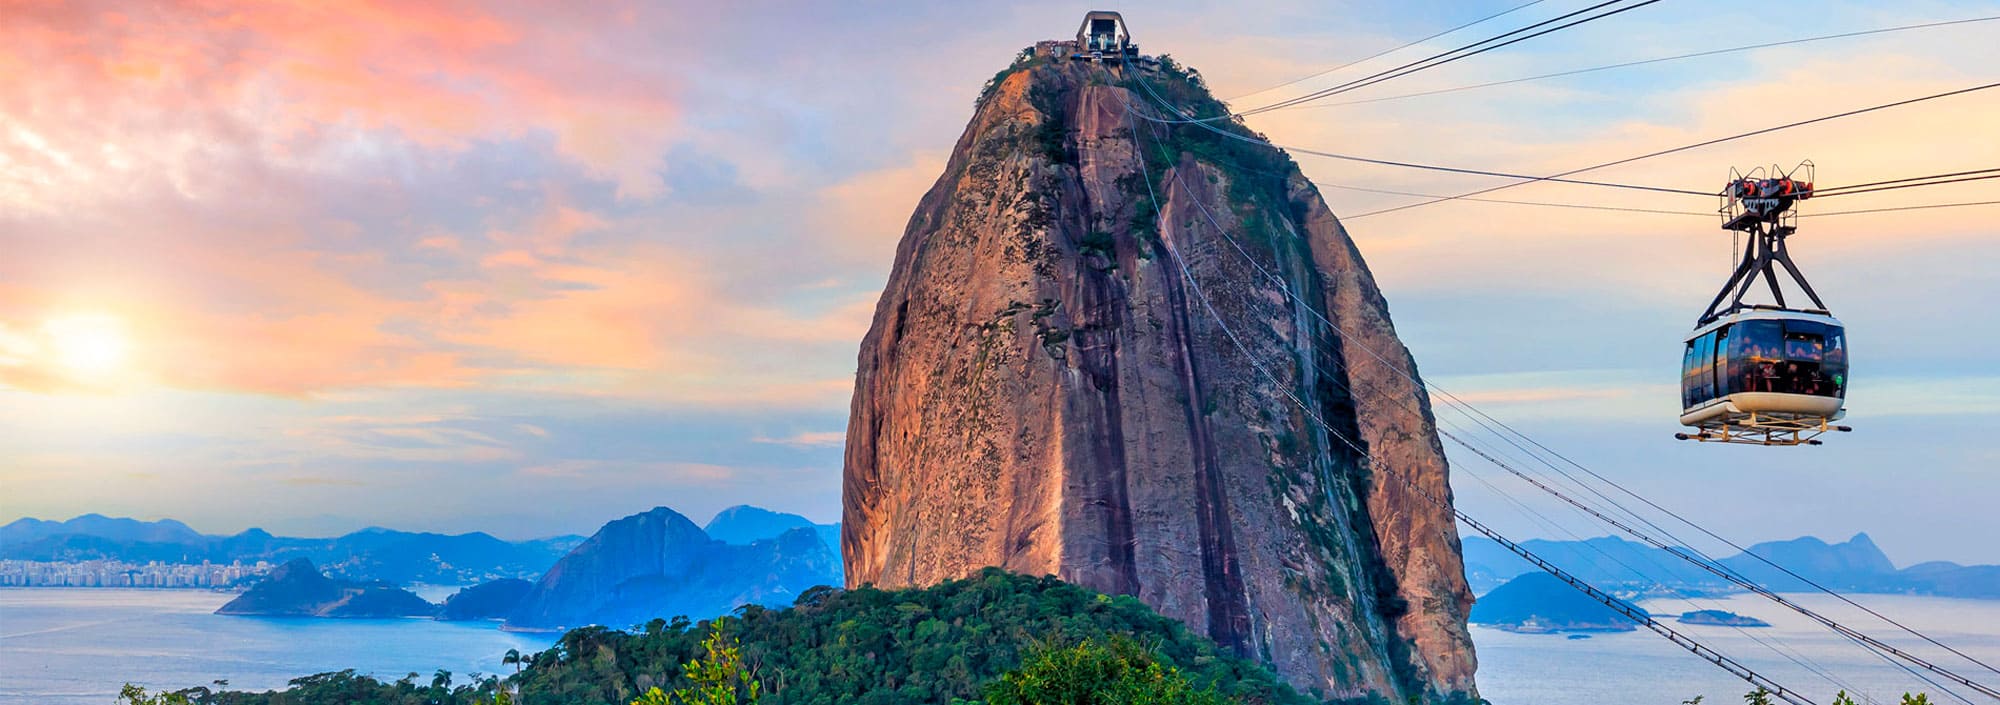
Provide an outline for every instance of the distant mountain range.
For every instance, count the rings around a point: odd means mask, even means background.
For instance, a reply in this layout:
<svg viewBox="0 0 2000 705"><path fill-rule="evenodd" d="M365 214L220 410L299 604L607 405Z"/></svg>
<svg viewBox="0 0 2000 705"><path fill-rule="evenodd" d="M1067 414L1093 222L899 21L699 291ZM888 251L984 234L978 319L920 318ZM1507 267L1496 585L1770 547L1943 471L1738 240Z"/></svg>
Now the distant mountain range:
<svg viewBox="0 0 2000 705"><path fill-rule="evenodd" d="M172 519L149 522L88 514L63 522L24 518L0 527L0 559L53 562L113 560L135 563L266 562L280 564L299 558L309 559L338 579L397 583L468 583L506 577L535 578L583 539L575 535L511 543L480 532L452 535L371 528L332 538L278 537L256 527L231 536L204 535Z"/></svg>
<svg viewBox="0 0 2000 705"><path fill-rule="evenodd" d="M256 528L231 536L204 535L173 519L149 522L91 514L62 522L22 519L0 528L0 559L60 562L91 560L198 562L266 561L281 564L217 613L234 615L372 618L432 615L445 620L504 619L508 629L541 630L600 624L620 627L677 616L702 619L725 614L744 604L790 605L800 592L818 585L843 585L837 524L817 524L800 516L745 505L722 510L704 528L664 506L609 522L588 539L575 536L511 543L483 533L444 535L372 528L326 539L277 537ZM411 582L476 583L436 606L394 585Z"/></svg>
<svg viewBox="0 0 2000 705"><path fill-rule="evenodd" d="M788 605L805 589L819 585L839 586L843 583L839 553L822 539L824 528L797 517L746 506L726 510L710 523L713 535L670 508L660 507L608 523L549 570L509 613L504 626L511 629L550 630L597 624L620 627L681 615L699 619L724 614L743 604Z"/></svg>
<svg viewBox="0 0 2000 705"><path fill-rule="evenodd" d="M783 513L748 505L739 505L722 510L702 528L710 538L732 544L747 545L758 540L774 538L794 528L813 528L828 546L838 550L840 523L817 524L797 514Z"/></svg>
<svg viewBox="0 0 2000 705"><path fill-rule="evenodd" d="M1751 545L1746 553L1717 558L1719 564L1753 581L1779 592L1810 591L1813 587L1757 559L1762 557L1826 587L1848 592L1911 594L1981 599L2000 599L2000 566L1930 562L1899 569L1866 534L1857 534L1846 542L1830 544L1813 536ZM1736 592L1734 585L1666 551L1611 536L1577 541L1528 540L1522 546L1598 586L1630 594L1646 594L1666 591L1703 594ZM1475 537L1462 542L1468 579L1476 592L1484 593L1514 578L1539 570L1492 540Z"/></svg>

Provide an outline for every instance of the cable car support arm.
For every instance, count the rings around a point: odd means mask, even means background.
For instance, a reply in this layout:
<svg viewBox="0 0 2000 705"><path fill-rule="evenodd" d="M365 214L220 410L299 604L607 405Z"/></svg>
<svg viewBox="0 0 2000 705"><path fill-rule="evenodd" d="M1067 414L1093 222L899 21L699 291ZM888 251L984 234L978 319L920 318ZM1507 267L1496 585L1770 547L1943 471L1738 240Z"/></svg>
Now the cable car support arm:
<svg viewBox="0 0 2000 705"><path fill-rule="evenodd" d="M1704 325L1730 313L1750 307L1742 301L1760 277L1767 285L1777 306L1788 308L1777 271L1779 266L1811 301L1817 312L1825 312L1827 308L1789 255L1785 242L1787 237L1796 232L1796 202L1813 197L1812 162L1806 162L1788 173L1772 168L1773 177L1760 179L1746 178L1734 174L1721 194L1723 204L1719 211L1724 218L1723 229L1743 232L1749 236L1741 261L1701 317L1700 324ZM1802 171L1805 179L1794 179Z"/></svg>

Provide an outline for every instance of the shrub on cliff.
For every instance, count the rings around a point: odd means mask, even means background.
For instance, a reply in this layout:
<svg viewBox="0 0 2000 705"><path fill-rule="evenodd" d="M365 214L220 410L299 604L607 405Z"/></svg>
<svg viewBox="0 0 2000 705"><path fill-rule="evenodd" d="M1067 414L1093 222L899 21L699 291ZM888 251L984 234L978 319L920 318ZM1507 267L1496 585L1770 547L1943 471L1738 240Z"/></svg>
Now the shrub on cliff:
<svg viewBox="0 0 2000 705"><path fill-rule="evenodd" d="M1162 663L1130 637L1115 636L1107 642L1088 640L1064 648L1046 644L1035 648L1022 667L1008 673L985 687L987 705L1042 705L1058 703L1069 705L1222 705L1225 701L1212 686L1198 689L1181 670Z"/></svg>

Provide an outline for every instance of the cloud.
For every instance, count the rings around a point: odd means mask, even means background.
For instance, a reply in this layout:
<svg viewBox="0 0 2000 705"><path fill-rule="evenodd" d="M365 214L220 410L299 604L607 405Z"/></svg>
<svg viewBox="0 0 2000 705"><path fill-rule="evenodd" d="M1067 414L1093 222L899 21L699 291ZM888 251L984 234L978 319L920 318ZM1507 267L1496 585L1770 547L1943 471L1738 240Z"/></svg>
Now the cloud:
<svg viewBox="0 0 2000 705"><path fill-rule="evenodd" d="M683 462L645 462L572 459L525 467L519 471L518 475L540 478L585 479L597 482L615 482L636 474L647 476L656 482L661 481L699 485L711 485L728 483L738 480L743 470L727 466L705 463Z"/></svg>
<svg viewBox="0 0 2000 705"><path fill-rule="evenodd" d="M231 121L229 131L252 131L264 149L297 159L316 155L292 152L300 139L338 132L389 130L427 145L462 146L470 141L543 130L553 135L558 151L635 196L659 195L666 188L657 174L660 155L677 130L679 73L657 63L596 61L597 52L650 42L648 37L614 13L568 10L553 18L533 6L504 7L444 0L408 3L375 1L343 4L169 2L139 6L109 3L11 6L0 65L36 69L7 73L30 78L13 89L8 111L47 126L59 113L119 125ZM96 146L72 143L41 150L46 165L79 168ZM186 158L202 148L190 146L170 150Z"/></svg>
<svg viewBox="0 0 2000 705"><path fill-rule="evenodd" d="M522 460L526 455L511 443L480 428L492 423L476 417L414 416L405 418L385 417L334 417L306 422L286 429L283 434L294 448L312 448L314 461L386 461L402 463L490 463Z"/></svg>
<svg viewBox="0 0 2000 705"><path fill-rule="evenodd" d="M837 447L844 444L846 437L846 431L827 431L813 432L809 431L797 433L787 437L775 438L764 436L759 436L752 438L752 442L797 447Z"/></svg>
<svg viewBox="0 0 2000 705"><path fill-rule="evenodd" d="M317 476L294 476L281 480L287 485L303 487L364 487L365 483L349 479L336 478Z"/></svg>

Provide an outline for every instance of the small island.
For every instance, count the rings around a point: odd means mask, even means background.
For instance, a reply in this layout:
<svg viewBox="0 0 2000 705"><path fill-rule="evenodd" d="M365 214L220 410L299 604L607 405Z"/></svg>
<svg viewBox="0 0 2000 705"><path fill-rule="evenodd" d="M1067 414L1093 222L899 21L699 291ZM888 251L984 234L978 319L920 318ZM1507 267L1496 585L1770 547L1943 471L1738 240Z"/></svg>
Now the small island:
<svg viewBox="0 0 2000 705"><path fill-rule="evenodd" d="M1721 610L1698 610L1684 613L1676 620L1683 624L1740 627L1770 627L1769 623L1757 618L1745 616Z"/></svg>
<svg viewBox="0 0 2000 705"><path fill-rule="evenodd" d="M1551 575L1538 572L1520 576L1479 598L1475 603L1469 619L1471 623L1519 633L1552 634L1574 632L1623 632L1637 629L1632 620ZM1636 614L1645 614L1636 607L1620 602Z"/></svg>
<svg viewBox="0 0 2000 705"><path fill-rule="evenodd" d="M336 580L323 575L309 559L299 558L286 563L271 572L267 578L217 610L215 614L249 616L297 616L350 618L430 617L436 613L436 606L409 592L383 583L365 583Z"/></svg>

